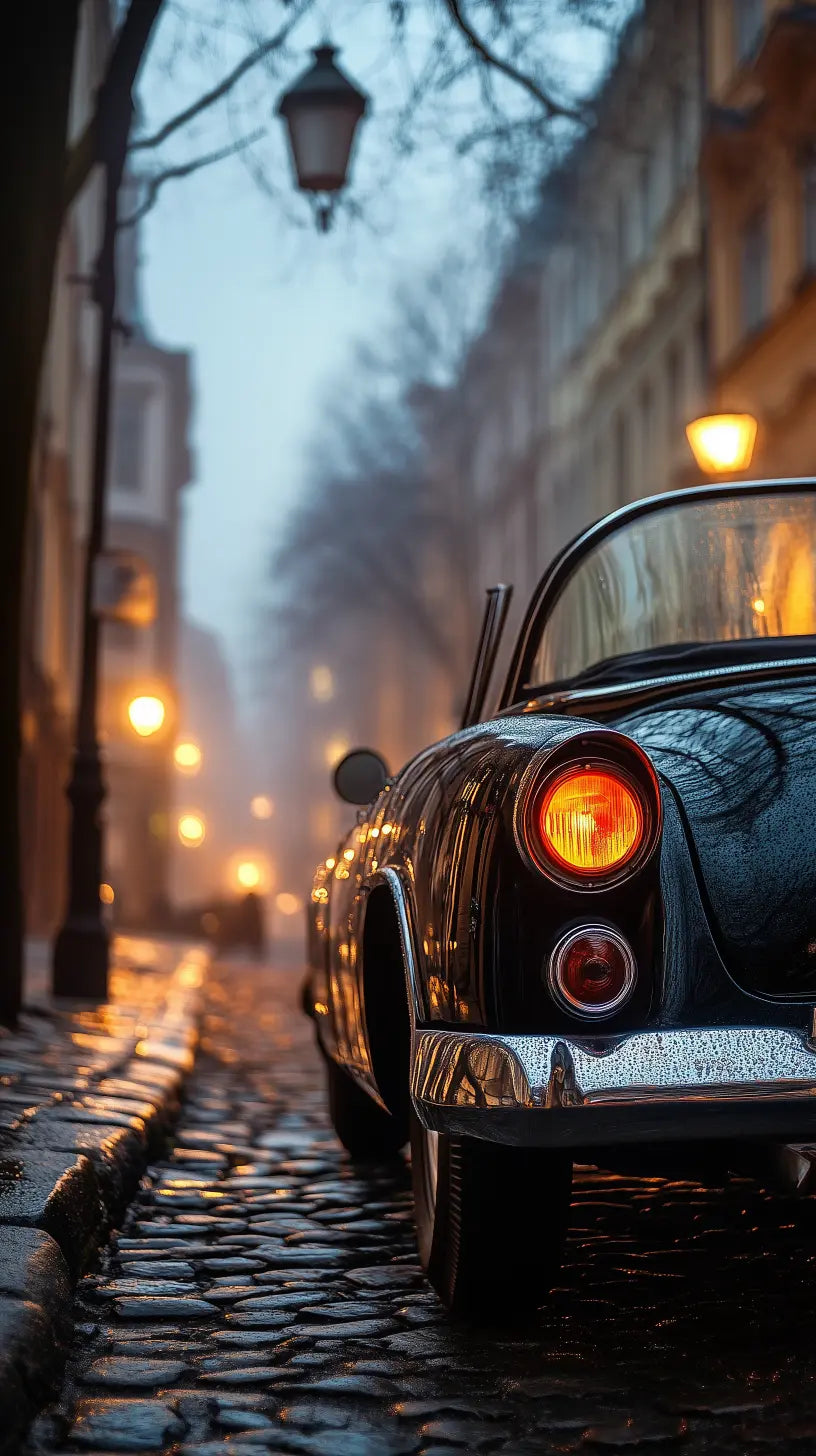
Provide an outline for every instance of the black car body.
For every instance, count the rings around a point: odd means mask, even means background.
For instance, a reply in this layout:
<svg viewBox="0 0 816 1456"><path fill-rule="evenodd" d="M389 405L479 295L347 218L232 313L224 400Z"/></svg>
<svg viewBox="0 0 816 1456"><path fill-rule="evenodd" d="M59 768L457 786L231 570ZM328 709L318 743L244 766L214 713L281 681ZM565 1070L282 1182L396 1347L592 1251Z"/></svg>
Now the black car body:
<svg viewBox="0 0 816 1456"><path fill-rule="evenodd" d="M479 722L502 618L500 594L492 599L477 659L466 726L390 777L315 877L310 910L311 1003L327 1064L335 1126L352 1153L385 1153L411 1136L420 1250L441 1297L456 1308L533 1303L552 1280L565 1227L572 1160L638 1144L805 1139L816 1129L816 1053L812 1039L816 976L816 484L798 481L708 487L640 501L593 527L563 552L544 577L529 609L498 704Z"/></svg>

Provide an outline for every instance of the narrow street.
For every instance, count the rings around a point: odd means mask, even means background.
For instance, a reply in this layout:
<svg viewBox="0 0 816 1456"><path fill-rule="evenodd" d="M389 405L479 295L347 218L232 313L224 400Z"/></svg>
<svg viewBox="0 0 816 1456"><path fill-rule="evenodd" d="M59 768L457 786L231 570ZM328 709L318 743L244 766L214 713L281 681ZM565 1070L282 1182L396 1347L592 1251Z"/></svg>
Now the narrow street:
<svg viewBox="0 0 816 1456"><path fill-rule="evenodd" d="M212 976L203 1045L171 1158L154 1168L102 1270L80 1285L76 1338L62 1405L40 1417L30 1437L30 1453L125 1451L307 1453L311 1456L438 1456L453 1449L529 1454L663 1446L715 1453L816 1451L816 1414L811 1338L816 1307L814 1202L768 1195L746 1179L708 1190L687 1182L616 1178L588 1170L577 1176L573 1228L562 1285L535 1327L519 1332L473 1330L449 1322L422 1280L413 1245L409 1172L403 1163L382 1171L354 1170L329 1131L311 1026L296 1009L300 970L226 965Z"/></svg>

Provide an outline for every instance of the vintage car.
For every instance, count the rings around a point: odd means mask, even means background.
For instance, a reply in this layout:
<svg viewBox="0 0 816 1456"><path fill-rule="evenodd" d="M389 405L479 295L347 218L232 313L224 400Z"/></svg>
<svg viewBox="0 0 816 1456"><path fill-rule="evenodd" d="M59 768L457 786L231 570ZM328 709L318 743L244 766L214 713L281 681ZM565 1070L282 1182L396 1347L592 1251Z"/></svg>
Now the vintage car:
<svg viewBox="0 0 816 1456"><path fill-rule="evenodd" d="M816 1113L816 482L798 480L703 486L640 501L593 525L561 552L536 588L496 701L484 712L509 589L490 591L462 728L390 776L372 751L352 752L335 771L338 793L361 806L351 832L317 872L311 898L309 1005L326 1062L332 1124L352 1156L393 1155L410 1137L418 1244L429 1277L445 1304L456 1310L511 1311L539 1304L557 1276L568 1219L573 1162L666 1158L666 1149L713 1145L723 1157L814 1138Z"/></svg>

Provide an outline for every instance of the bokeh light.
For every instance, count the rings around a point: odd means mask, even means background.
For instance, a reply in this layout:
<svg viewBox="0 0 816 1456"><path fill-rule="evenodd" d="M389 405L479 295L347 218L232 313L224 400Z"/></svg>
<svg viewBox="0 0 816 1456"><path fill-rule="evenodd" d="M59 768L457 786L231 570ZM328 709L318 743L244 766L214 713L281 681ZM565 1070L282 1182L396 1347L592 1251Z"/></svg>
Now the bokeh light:
<svg viewBox="0 0 816 1456"><path fill-rule="evenodd" d="M127 712L132 729L141 737L149 737L160 731L165 721L166 715L166 708L162 698L152 694L143 694L135 697L129 702Z"/></svg>
<svg viewBox="0 0 816 1456"><path fill-rule="evenodd" d="M192 740L183 740L176 745L174 752L174 761L176 766L180 771L190 775L198 773L202 764L202 751L199 745Z"/></svg>
<svg viewBox="0 0 816 1456"><path fill-rule="evenodd" d="M206 824L202 815L192 812L186 812L179 816L177 827L178 838L185 847L198 847L204 841L206 834Z"/></svg>
<svg viewBox="0 0 816 1456"><path fill-rule="evenodd" d="M329 701L333 698L335 690L333 673L329 667L323 664L316 664L310 671L310 690L312 698L316 701L321 702Z"/></svg>
<svg viewBox="0 0 816 1456"><path fill-rule="evenodd" d="M248 860L239 863L236 870L236 878L240 886L246 890L257 890L261 883L262 875L260 866L254 861Z"/></svg>
<svg viewBox="0 0 816 1456"><path fill-rule="evenodd" d="M330 740L326 745L324 754L325 762L328 767L333 769L348 752L349 748L348 740L337 737Z"/></svg>
<svg viewBox="0 0 816 1456"><path fill-rule="evenodd" d="M300 913L304 907L304 902L299 896L287 891L279 893L276 897L275 904L278 911L283 915L288 917Z"/></svg>

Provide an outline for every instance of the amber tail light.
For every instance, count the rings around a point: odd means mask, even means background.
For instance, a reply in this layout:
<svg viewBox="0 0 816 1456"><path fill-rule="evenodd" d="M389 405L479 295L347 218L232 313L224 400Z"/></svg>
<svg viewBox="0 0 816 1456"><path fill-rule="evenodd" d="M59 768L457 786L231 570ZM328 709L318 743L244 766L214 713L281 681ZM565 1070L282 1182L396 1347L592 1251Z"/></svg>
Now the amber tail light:
<svg viewBox="0 0 816 1456"><path fill-rule="evenodd" d="M660 797L654 770L643 752L628 740L611 735L590 742L604 748L603 756L582 756L553 766L549 757L530 766L516 805L515 827L518 846L534 867L561 883L590 890L605 888L635 873L656 846L660 828Z"/></svg>
<svg viewBox="0 0 816 1456"><path fill-rule="evenodd" d="M642 843L645 825L645 813L641 795L620 773L608 768L569 768L546 788L537 807L538 835L546 854L565 869L579 875L595 876L620 867L633 858Z"/></svg>

